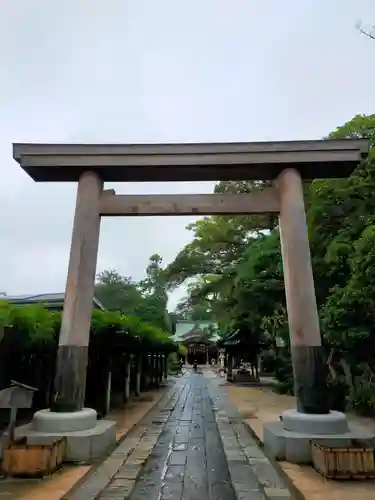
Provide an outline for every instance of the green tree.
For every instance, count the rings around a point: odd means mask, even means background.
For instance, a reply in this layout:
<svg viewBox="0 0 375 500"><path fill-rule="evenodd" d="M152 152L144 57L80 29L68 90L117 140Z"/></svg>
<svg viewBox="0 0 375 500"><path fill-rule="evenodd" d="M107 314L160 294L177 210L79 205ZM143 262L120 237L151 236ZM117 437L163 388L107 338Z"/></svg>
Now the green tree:
<svg viewBox="0 0 375 500"><path fill-rule="evenodd" d="M173 262L166 269L167 277L170 287L178 286L190 278L209 275L224 275L227 267L231 268L240 261L251 240L255 239L265 231L272 229L276 226L276 217L257 215L244 217L238 216L233 217L227 216L214 216L206 217L186 227L193 233L193 241L184 247ZM264 189L267 185L265 182L220 182L215 187L215 193L250 193Z"/></svg>
<svg viewBox="0 0 375 500"><path fill-rule="evenodd" d="M191 288L196 285L194 283L190 283L190 289L188 285L187 295L179 301L176 307L175 314L177 315L177 319L196 321L209 320L213 319L213 314L210 301L204 298L195 301L193 297L192 298L193 292Z"/></svg>
<svg viewBox="0 0 375 500"><path fill-rule="evenodd" d="M168 296L167 291L167 287L166 272L162 265L162 258L157 254L152 254L149 260L149 263L146 269L146 277L138 285L143 297L136 310L136 314L159 327L167 331L172 331L173 327L172 320L167 309Z"/></svg>
<svg viewBox="0 0 375 500"><path fill-rule="evenodd" d="M134 314L137 307L142 299L142 295L135 282L130 279L132 278L121 276L116 270L105 270L98 274L95 289L95 295L103 304L107 309L120 312L131 315Z"/></svg>

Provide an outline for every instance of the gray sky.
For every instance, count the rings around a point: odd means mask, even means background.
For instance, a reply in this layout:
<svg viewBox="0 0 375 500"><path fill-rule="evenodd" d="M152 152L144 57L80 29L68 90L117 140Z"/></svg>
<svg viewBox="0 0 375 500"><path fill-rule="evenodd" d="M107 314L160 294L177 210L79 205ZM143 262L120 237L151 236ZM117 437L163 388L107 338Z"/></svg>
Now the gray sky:
<svg viewBox="0 0 375 500"><path fill-rule="evenodd" d="M35 184L12 159L11 142L151 142L284 140L319 138L358 113L374 113L375 95L375 42L360 35L354 26L359 19L368 25L375 24L375 3L371 0L105 0L65 0L61 2L42 0L2 0L0 22L0 169L0 290L13 294L64 291L75 197L75 185ZM105 219L102 224L98 271L111 267L135 279L141 278L150 255L157 252L169 263L191 237L184 227L191 220L184 218ZM108 185L120 193L149 193L210 192L211 184ZM175 303L181 291L172 297L171 306Z"/></svg>

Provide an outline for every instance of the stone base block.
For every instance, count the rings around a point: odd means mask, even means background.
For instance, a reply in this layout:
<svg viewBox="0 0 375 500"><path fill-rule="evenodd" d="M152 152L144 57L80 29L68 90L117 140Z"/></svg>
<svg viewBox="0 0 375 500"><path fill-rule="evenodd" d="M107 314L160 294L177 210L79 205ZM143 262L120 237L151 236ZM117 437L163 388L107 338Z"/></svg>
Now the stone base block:
<svg viewBox="0 0 375 500"><path fill-rule="evenodd" d="M266 453L271 457L277 460L298 464L310 464L312 461L312 449L311 442L331 447L348 447L354 444L355 441L366 441L375 444L375 435L363 427L349 424L347 432L333 434L326 433L316 434L312 433L307 429L303 432L298 432L286 430L282 422L276 422L274 423L268 423L263 426L264 446Z"/></svg>
<svg viewBox="0 0 375 500"><path fill-rule="evenodd" d="M307 414L301 413L294 409L283 411L281 419L285 430L302 433L314 434L341 434L346 433L349 431L347 419L344 413L335 411L331 411L327 414Z"/></svg>
<svg viewBox="0 0 375 500"><path fill-rule="evenodd" d="M115 447L116 443L116 422L104 420L98 420L93 428L84 430L47 432L35 430L32 423L21 426L16 429L16 438L25 436L28 444L49 444L57 438L66 437L67 443L66 454L64 458L64 462L82 463L90 463L103 457Z"/></svg>
<svg viewBox="0 0 375 500"><path fill-rule="evenodd" d="M90 429L96 426L97 420L97 413L94 409L88 408L83 408L82 410L74 412L53 412L48 409L44 409L36 412L33 417L32 426L35 431L51 433L57 432L61 433L86 430Z"/></svg>

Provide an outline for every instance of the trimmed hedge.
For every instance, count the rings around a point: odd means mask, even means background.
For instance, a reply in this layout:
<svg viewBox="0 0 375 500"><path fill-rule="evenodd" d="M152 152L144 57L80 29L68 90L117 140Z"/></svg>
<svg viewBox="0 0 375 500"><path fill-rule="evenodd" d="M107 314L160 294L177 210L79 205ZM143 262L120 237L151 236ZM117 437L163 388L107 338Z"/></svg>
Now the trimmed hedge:
<svg viewBox="0 0 375 500"><path fill-rule="evenodd" d="M93 310L91 324L90 343L103 340L109 346L116 347L120 346L124 348L130 347L139 350L146 350L166 353L178 351L178 346L172 339L170 334L144 321L140 318L132 316L124 316L117 312ZM19 342L20 349L33 346L37 347L42 346L57 345L61 322L61 312L50 312L41 305L16 306L0 300L0 327L10 328Z"/></svg>
<svg viewBox="0 0 375 500"><path fill-rule="evenodd" d="M39 389L34 398L34 409L48 407L53 387L57 348L61 322L61 313L48 311L41 305L18 306L0 300L0 389L7 386L12 379L34 386ZM91 325L86 387L86 402L99 410L103 405L107 372L111 370L114 377L118 377L120 386L124 376L124 364L131 354L144 357L146 367L148 355L155 352L167 355L173 352L178 352L179 346L174 342L169 334L137 317L124 316L117 312L93 310Z"/></svg>

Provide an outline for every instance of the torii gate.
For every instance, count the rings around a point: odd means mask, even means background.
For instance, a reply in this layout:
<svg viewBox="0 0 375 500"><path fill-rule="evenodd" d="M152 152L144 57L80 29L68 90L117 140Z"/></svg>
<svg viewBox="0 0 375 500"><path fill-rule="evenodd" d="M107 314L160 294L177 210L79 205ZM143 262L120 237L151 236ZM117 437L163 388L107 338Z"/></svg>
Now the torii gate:
<svg viewBox="0 0 375 500"><path fill-rule="evenodd" d="M325 371L321 362L321 341L310 254L303 193L303 181L318 178L336 178L348 176L367 154L369 149L368 142L357 140L323 140L319 141L292 141L288 142L138 145L13 144L13 156L35 182L78 182L77 196L64 307L59 342L55 383L55 402L52 408L54 412L78 411L83 409L91 316L99 238L101 216L183 215L278 214L279 220L287 307L298 412L310 414L324 414L329 412L329 405L325 393ZM103 182L227 181L225 180L272 180L274 185L260 192L251 194L154 195L116 195L114 191L103 190Z"/></svg>

